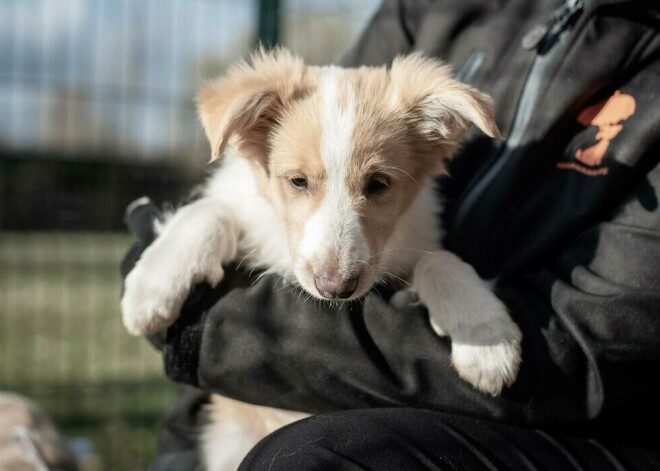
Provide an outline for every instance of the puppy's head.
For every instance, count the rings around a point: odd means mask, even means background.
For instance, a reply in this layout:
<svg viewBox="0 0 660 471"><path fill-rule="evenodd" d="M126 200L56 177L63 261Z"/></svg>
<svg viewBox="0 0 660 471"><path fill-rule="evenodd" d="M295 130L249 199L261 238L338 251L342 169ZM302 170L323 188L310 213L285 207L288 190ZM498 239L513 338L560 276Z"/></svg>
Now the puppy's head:
<svg viewBox="0 0 660 471"><path fill-rule="evenodd" d="M473 123L492 138L500 136L493 118L492 102L489 97L452 79L448 67L436 60L417 54L395 59L391 67L349 69L305 66L302 61L284 50L256 53L249 63L241 63L230 70L227 75L206 86L199 95L199 113L212 147L212 159L220 157L229 141L237 147L240 155L252 161L260 174L262 190L277 210L288 232L289 245L296 278L304 289L322 299L353 299L365 294L385 273L382 264L383 250L399 219L414 200L420 188L430 176L444 173L446 159L450 158L468 127Z"/></svg>

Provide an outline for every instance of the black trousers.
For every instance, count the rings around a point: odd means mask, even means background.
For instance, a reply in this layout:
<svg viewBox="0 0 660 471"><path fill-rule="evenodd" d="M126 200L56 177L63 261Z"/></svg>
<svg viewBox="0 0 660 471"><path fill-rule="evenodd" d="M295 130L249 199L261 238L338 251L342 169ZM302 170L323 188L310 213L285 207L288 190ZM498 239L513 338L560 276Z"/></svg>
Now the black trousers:
<svg viewBox="0 0 660 471"><path fill-rule="evenodd" d="M513 427L497 423L417 409L383 409L354 410L315 416L283 428L262 440L248 455L239 469L243 471L252 470L284 471L299 470L403 470L407 471L428 470L591 470L599 471L616 470L660 470L660 452L619 445L605 444L596 440L553 436L541 431Z"/></svg>
<svg viewBox="0 0 660 471"><path fill-rule="evenodd" d="M245 458L240 470L293 470L403 470L542 470L547 471L582 470L587 471L660 470L660 441L655 430L641 431L649 436L652 448L609 443L593 439L572 437L426 410L405 408L385 408L342 411L314 416L279 430L262 440ZM188 386L181 388L181 393L165 419L160 437L157 456L149 471L190 471L202 469L197 451L201 431L206 420L205 407L208 402L208 393ZM641 430L627 430L623 435L634 435Z"/></svg>

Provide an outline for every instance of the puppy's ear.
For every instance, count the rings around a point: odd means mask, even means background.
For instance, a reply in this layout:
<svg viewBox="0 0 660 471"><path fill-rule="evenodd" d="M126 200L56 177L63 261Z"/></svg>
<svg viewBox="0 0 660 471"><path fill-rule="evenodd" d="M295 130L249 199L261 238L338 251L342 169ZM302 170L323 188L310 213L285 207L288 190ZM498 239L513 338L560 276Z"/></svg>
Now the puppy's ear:
<svg viewBox="0 0 660 471"><path fill-rule="evenodd" d="M471 124L475 125L491 138L501 138L494 117L493 101L489 96L452 78L450 67L435 59L429 58L420 53L410 55L397 57L393 62L390 72L394 96L408 111L422 136L450 150L455 149L458 143Z"/></svg>
<svg viewBox="0 0 660 471"><path fill-rule="evenodd" d="M236 143L243 152L265 159L268 151L268 136L271 130L277 123L281 114L288 103L304 94L304 83L305 67L302 60L294 56L285 49L278 49L268 52L261 49L250 57L249 62L243 61L232 67L226 75L204 86L197 97L197 105L199 116L211 145L211 161L220 157L232 136L236 139Z"/></svg>

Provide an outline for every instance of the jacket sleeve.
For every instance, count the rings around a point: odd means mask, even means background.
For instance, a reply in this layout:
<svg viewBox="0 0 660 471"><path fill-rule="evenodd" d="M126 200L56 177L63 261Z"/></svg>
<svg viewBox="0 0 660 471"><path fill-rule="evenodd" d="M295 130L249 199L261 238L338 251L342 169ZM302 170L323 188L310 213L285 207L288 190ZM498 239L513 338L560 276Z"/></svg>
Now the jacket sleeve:
<svg viewBox="0 0 660 471"><path fill-rule="evenodd" d="M388 298L386 293L370 293L362 303L345 304L338 308L305 299L296 288L284 286L279 278L267 275L250 285L240 272L228 277L236 288L226 289L211 302L211 289L201 308L192 303L187 307L196 315L185 315L168 333L164 353L167 372L172 379L252 403L316 413L338 409L391 406L409 406L454 412L527 425L573 425L620 415L643 406L647 415L655 413L660 384L656 374L660 362L660 212L645 210L636 199L631 199L611 221L594 226L560 250L554 263L522 276L497 289L524 333L522 367L516 383L499 397L485 396L460 379L450 364L450 342L432 333L426 311L403 291ZM660 167L649 173L654 188L660 191Z"/></svg>

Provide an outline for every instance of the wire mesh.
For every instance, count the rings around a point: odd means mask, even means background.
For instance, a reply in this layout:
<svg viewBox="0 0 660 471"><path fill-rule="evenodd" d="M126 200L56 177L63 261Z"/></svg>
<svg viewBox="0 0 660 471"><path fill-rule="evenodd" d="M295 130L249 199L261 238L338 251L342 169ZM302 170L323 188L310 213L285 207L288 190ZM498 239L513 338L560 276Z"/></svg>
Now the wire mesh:
<svg viewBox="0 0 660 471"><path fill-rule="evenodd" d="M176 201L203 178L209 149L195 115L194 95L201 82L221 72L228 64L247 53L256 44L258 3L235 0L3 0L0 4L0 389L21 393L39 402L79 450L84 469L123 470L146 469L154 454L158 429L166 408L176 395L176 387L164 379L158 353L143 340L131 338L121 326L118 303L121 287L118 264L132 241L122 225L123 208L132 200L147 193L159 203ZM377 0L327 2L320 0L282 0L278 14L280 42L313 63L336 62L348 48L377 6Z"/></svg>

